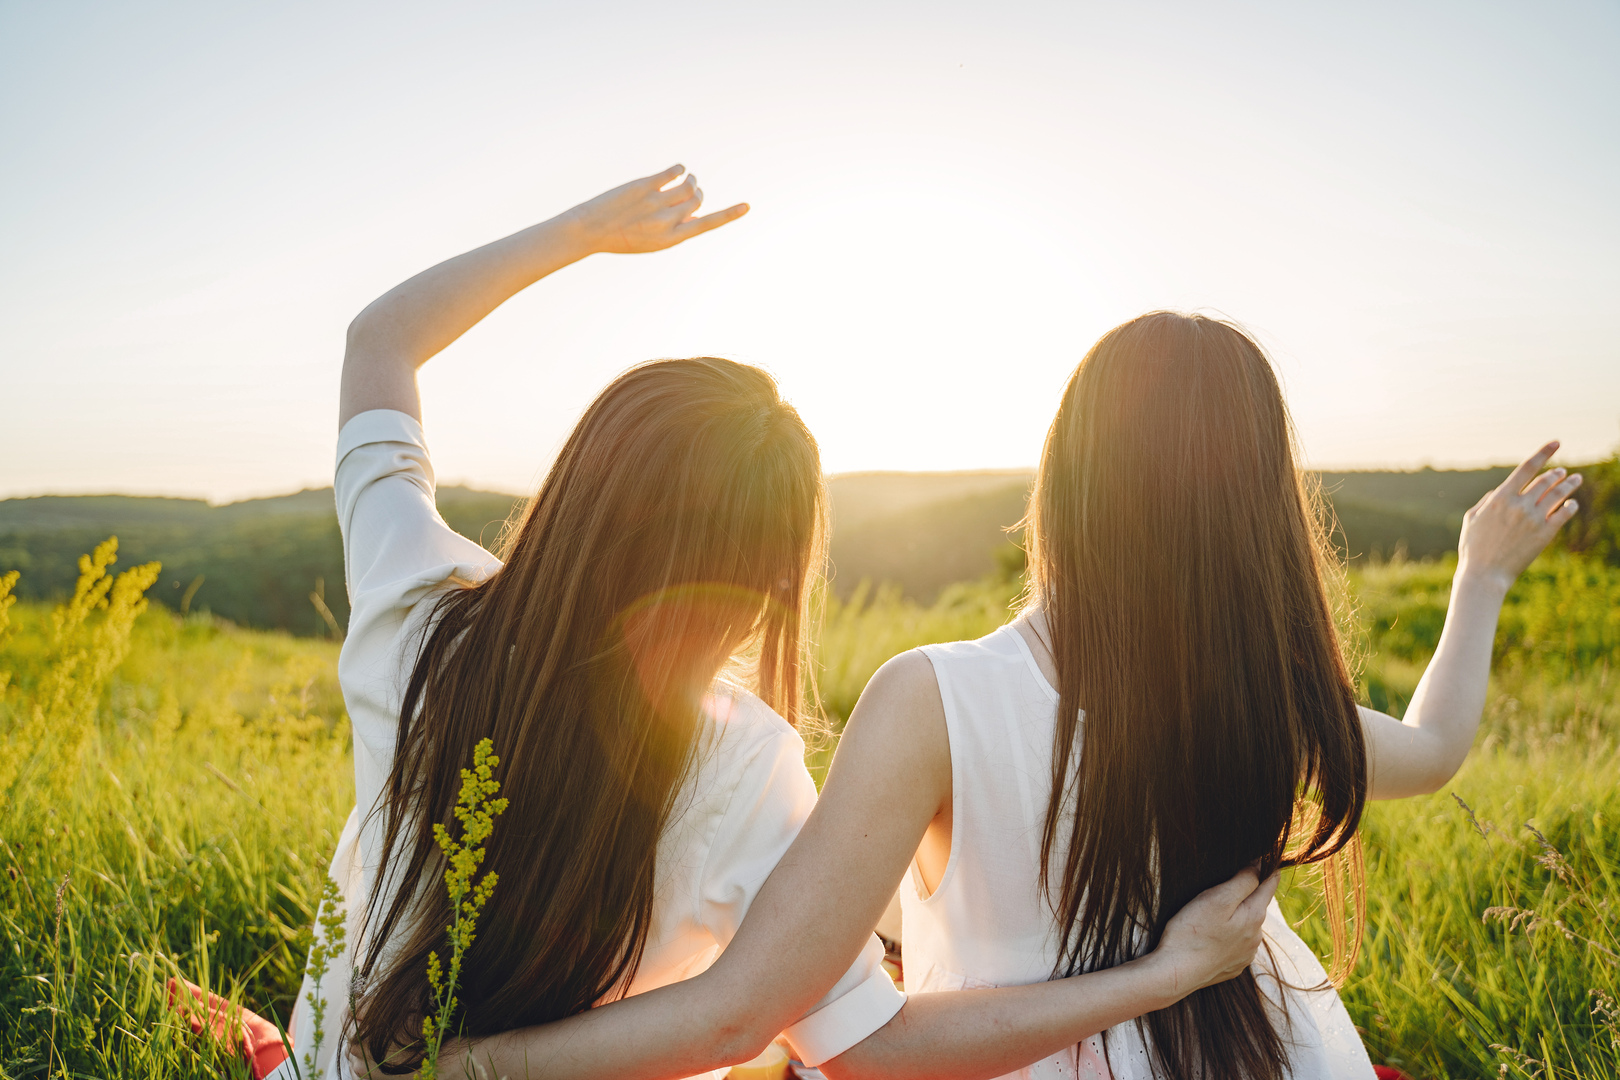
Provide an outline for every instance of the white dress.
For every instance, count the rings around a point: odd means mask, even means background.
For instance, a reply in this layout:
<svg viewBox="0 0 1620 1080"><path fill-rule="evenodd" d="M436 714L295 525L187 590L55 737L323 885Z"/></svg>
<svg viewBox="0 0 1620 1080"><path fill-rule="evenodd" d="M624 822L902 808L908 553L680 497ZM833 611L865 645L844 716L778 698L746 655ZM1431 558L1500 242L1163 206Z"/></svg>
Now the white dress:
<svg viewBox="0 0 1620 1080"><path fill-rule="evenodd" d="M347 949L322 980L327 1012L315 1075L330 1080L349 1075L338 1045L347 1011L353 945L383 841L380 823L361 824L383 790L395 748L400 706L424 619L449 578L481 580L502 565L489 552L450 529L436 512L432 467L420 425L404 413L377 409L351 418L339 435L335 488L351 607L349 630L339 660L339 676L353 730L357 804L340 836L330 870L348 905ZM653 922L642 962L628 993L640 993L691 977L709 967L740 926L750 903L809 815L816 798L799 734L760 699L736 687L718 686L706 701L699 762L686 782L658 848ZM905 1000L881 966L883 949L874 935L854 965L819 1004L785 1033L808 1064L828 1060L864 1039L896 1014ZM305 1058L313 1048L300 1043L313 1030L307 977L290 1024L298 1066L308 1080ZM292 1077L290 1061L272 1076Z"/></svg>
<svg viewBox="0 0 1620 1080"><path fill-rule="evenodd" d="M905 984L908 993L1029 984L1050 979L1058 953L1057 919L1039 889L1040 846L1051 783L1057 696L1019 632L1009 625L979 640L922 647L937 676L950 742L953 800L951 852L937 889L928 896L914 863L901 888ZM1284 1031L1294 1080L1373 1080L1372 1065L1335 989L1280 990L1290 1022ZM1008 1076L1029 1080L1150 1080L1146 1046L1133 1022L1109 1030L1106 1062L1101 1035ZM1263 927L1278 969L1269 969L1263 949L1255 966L1261 987L1275 1005L1279 999L1278 974L1293 987L1319 987L1326 982L1325 970L1272 903Z"/></svg>

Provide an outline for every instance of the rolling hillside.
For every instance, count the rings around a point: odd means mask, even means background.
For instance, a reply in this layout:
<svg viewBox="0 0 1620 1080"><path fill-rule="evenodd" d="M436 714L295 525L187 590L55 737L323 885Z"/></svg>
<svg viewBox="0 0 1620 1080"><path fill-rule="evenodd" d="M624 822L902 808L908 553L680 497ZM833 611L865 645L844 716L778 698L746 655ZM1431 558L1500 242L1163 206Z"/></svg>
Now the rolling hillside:
<svg viewBox="0 0 1620 1080"><path fill-rule="evenodd" d="M347 624L348 606L343 583L342 548L330 487L218 506L199 500L126 496L50 496L0 501L0 572L22 571L16 594L25 599L52 599L70 592L77 575L77 558L109 535L120 537L119 566L127 567L155 560L163 564L162 576L150 596L172 608L206 610L246 626L284 629L308 636L331 632L309 594L318 591L340 626ZM459 532L492 545L516 498L449 486L439 491L440 514Z"/></svg>
<svg viewBox="0 0 1620 1080"><path fill-rule="evenodd" d="M341 549L330 489L311 489L285 496L213 506L199 500L125 496L53 496L0 501L0 572L22 570L18 596L35 599L56 599L72 589L78 557L111 533L120 537L120 566L161 560L164 572L152 596L174 609L206 610L244 625L318 636L333 632L310 594L320 595L339 628L347 621ZM1014 470L949 473L863 473L832 477L832 585L845 598L864 581L895 583L906 596L927 604L948 584L1006 570L1010 529L1023 516L1031 472ZM1351 560L1436 556L1454 549L1463 512L1507 474L1506 467L1468 471L1338 472L1320 477L1339 521L1338 542ZM439 491L439 509L453 528L493 548L518 496L448 486ZM1613 550L1616 466L1590 466L1583 514L1570 531L1576 545L1603 553Z"/></svg>
<svg viewBox="0 0 1620 1080"><path fill-rule="evenodd" d="M831 551L833 589L846 598L862 581L898 583L905 595L927 603L947 584L984 577L996 568L994 552L1009 543L1009 530L1024 515L1031 474L998 475L994 486L971 483L958 488L941 482L953 474L862 474L860 496L878 485L872 482L880 475L890 489L913 496L895 500L902 508L858 515L845 513L842 501L845 497L844 477L832 480L834 518ZM977 482L985 474L967 474ZM936 498L918 498L923 494L938 494Z"/></svg>
<svg viewBox="0 0 1620 1080"><path fill-rule="evenodd" d="M833 587L845 597L864 579L895 582L908 597L927 604L949 583L980 578L997 570L996 549L1017 538L1010 530L1023 517L1032 472L954 474L867 473L834 478ZM1320 479L1338 522L1335 542L1352 561L1390 558L1399 553L1414 559L1434 557L1455 549L1463 513L1509 474L1507 466L1470 471L1342 472L1321 474Z"/></svg>

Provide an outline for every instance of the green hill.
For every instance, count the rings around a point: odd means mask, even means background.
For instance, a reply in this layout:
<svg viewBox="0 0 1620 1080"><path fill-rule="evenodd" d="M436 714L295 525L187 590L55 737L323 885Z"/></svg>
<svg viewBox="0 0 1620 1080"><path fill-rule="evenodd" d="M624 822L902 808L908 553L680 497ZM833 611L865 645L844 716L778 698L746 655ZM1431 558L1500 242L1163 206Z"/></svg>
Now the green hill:
<svg viewBox="0 0 1620 1080"><path fill-rule="evenodd" d="M1411 472L1332 472L1320 474L1323 491L1328 496L1339 524L1341 549L1352 561L1368 557L1388 559L1400 551L1414 559L1436 556L1455 549L1464 513L1487 492L1501 483L1512 469L1508 466L1463 471L1424 469Z"/></svg>
<svg viewBox="0 0 1620 1080"><path fill-rule="evenodd" d="M955 582L982 578L996 569L995 551L1009 543L1009 528L1019 522L1025 511L1031 475L1027 473L1009 483L1006 474L997 477L994 487L961 494L962 488L937 482L950 474L886 474L896 492L906 492L905 479L918 477L911 499L896 499L904 507L895 512L845 516L840 504L842 478L833 479L834 527L831 544L832 586L845 598L863 581L896 583L905 595L928 604L942 588ZM914 497L923 492L943 496L933 499ZM869 482L873 474L867 474L860 479Z"/></svg>
<svg viewBox="0 0 1620 1080"><path fill-rule="evenodd" d="M17 594L28 599L54 599L72 590L78 557L111 533L120 537L120 566L161 560L164 574L151 595L172 608L206 610L243 625L319 636L331 632L310 594L320 592L339 627L347 622L340 541L329 487L214 507L199 500L128 496L50 496L0 501L0 571L23 570ZM1022 518L1032 473L1025 469L947 473L860 472L831 478L833 589L846 598L862 581L891 582L911 599L930 603L944 586L1007 569L1009 529ZM1340 526L1336 539L1352 561L1388 558L1402 552L1415 559L1453 551L1464 511L1509 472L1501 467L1481 470L1323 473L1321 479ZM1569 530L1571 547L1611 558L1620 524L1620 467L1611 462L1588 467L1582 515ZM520 497L448 486L437 493L440 512L456 530L492 548Z"/></svg>
<svg viewBox="0 0 1620 1080"><path fill-rule="evenodd" d="M1032 469L954 472L868 472L840 474L829 479L835 536L874 521L926 506L1017 488L1027 488L1035 476Z"/></svg>
<svg viewBox="0 0 1620 1080"><path fill-rule="evenodd" d="M895 582L907 596L927 604L946 584L982 577L997 570L996 551L1013 538L1009 530L1023 517L1032 472L1011 472L957 474L871 473L833 478L834 530L831 547L835 590L846 597L862 580ZM1413 559L1436 556L1455 549L1464 512L1508 475L1508 466L1467 471L1361 472L1322 473L1320 478L1339 525L1334 540L1351 561L1389 558L1400 552Z"/></svg>
<svg viewBox="0 0 1620 1080"><path fill-rule="evenodd" d="M151 597L175 609L207 610L245 626L285 629L310 636L330 632L309 594L319 591L340 626L347 624L348 606L343 583L342 547L330 487L215 507L200 500L127 496L50 496L0 501L0 571L21 570L17 594L26 599L54 599L70 592L77 577L77 558L110 534L120 537L119 565L125 567L156 560L164 566ZM449 486L439 491L440 514L459 532L492 545L518 498Z"/></svg>

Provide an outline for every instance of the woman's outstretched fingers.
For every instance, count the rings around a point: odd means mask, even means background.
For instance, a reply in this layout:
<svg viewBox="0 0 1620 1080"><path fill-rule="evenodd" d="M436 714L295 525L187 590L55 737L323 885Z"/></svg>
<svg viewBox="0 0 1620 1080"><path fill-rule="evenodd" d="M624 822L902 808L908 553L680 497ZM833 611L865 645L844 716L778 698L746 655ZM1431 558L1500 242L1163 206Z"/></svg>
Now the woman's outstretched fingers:
<svg viewBox="0 0 1620 1080"><path fill-rule="evenodd" d="M1543 446L1517 467L1502 484L1480 500L1465 516L1459 542L1459 572L1467 572L1472 579L1490 581L1505 590L1551 542L1560 528L1575 514L1568 497L1579 488L1582 478L1559 467L1543 473L1539 471L1559 445L1556 440Z"/></svg>
<svg viewBox="0 0 1620 1080"><path fill-rule="evenodd" d="M583 236L581 243L594 252L633 254L662 250L736 219L748 210L745 203L701 218L696 217L704 196L695 176L686 172L684 179L671 184L685 171L678 165L662 172L615 188L574 208L566 215Z"/></svg>
<svg viewBox="0 0 1620 1080"><path fill-rule="evenodd" d="M1559 440L1552 440L1546 444L1516 467L1499 489L1516 494L1521 493L1527 488L1536 475L1558 449L1560 445Z"/></svg>
<svg viewBox="0 0 1620 1080"><path fill-rule="evenodd" d="M1525 488L1523 494L1534 504L1539 502L1553 486L1565 478L1566 470L1560 466L1539 475Z"/></svg>
<svg viewBox="0 0 1620 1080"><path fill-rule="evenodd" d="M671 204L673 211L678 215L676 221L682 221L696 214L701 207L703 199L703 191L694 184L689 187L684 183L673 190L682 193L682 197Z"/></svg>
<svg viewBox="0 0 1620 1080"><path fill-rule="evenodd" d="M675 206L687 201L692 198L697 189L697 184L695 174L688 174L684 180L663 191L668 205Z"/></svg>
<svg viewBox="0 0 1620 1080"><path fill-rule="evenodd" d="M1557 483L1549 486L1537 501L1537 505L1544 511L1545 518L1549 521L1565 506L1570 495L1579 488L1583 480L1582 474L1576 473L1567 476Z"/></svg>
<svg viewBox="0 0 1620 1080"><path fill-rule="evenodd" d="M750 208L748 203L740 203L723 210L688 220L676 227L681 240L686 239L722 226L747 214Z"/></svg>

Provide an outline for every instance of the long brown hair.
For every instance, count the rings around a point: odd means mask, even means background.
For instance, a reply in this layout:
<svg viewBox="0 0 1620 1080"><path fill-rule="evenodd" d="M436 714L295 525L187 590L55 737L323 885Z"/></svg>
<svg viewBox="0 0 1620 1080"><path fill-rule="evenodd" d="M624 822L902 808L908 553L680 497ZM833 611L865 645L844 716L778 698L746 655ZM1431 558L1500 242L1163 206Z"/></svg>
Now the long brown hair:
<svg viewBox="0 0 1620 1080"><path fill-rule="evenodd" d="M1059 976L1118 964L1155 946L1171 916L1199 892L1258 860L1263 877L1275 868L1349 857L1366 796L1366 749L1324 579L1332 558L1316 493L1296 468L1291 425L1275 375L1258 345L1230 324L1202 317L1155 311L1113 329L1093 347L1073 374L1045 444L1030 511L1031 598L1046 610L1060 692L1051 790L1043 839L1043 889L1053 903L1062 937ZM1288 1067L1283 1043L1251 971L1143 1018L1156 1075L1188 1080L1219 1076L1282 1080ZM1331 914L1344 915L1342 875L1336 865L1325 877Z"/></svg>
<svg viewBox="0 0 1620 1080"><path fill-rule="evenodd" d="M650 362L617 378L587 409L503 547L504 567L483 582L452 588L438 600L403 698L399 744L381 804L386 840L367 910L363 969L367 972L355 1033L371 1055L412 1063L427 1005L426 961L451 919L431 827L451 824L459 773L481 738L491 737L500 754L502 794L511 801L488 843L485 865L500 876L462 970L460 1032L491 1033L562 1018L624 990L638 968L653 916L656 848L699 742L701 699L728 661L746 650L758 695L793 723L800 717L808 577L819 570L826 506L818 450L806 426L763 371L727 360L699 358Z"/></svg>

